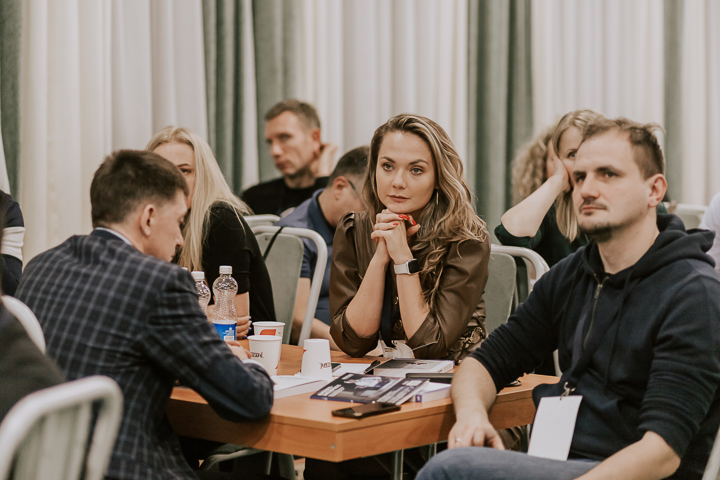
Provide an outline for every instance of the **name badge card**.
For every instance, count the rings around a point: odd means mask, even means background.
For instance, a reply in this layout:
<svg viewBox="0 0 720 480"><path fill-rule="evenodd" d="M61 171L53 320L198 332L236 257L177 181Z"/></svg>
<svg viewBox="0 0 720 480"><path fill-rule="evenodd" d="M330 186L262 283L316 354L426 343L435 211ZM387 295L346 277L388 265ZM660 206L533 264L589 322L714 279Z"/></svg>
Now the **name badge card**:
<svg viewBox="0 0 720 480"><path fill-rule="evenodd" d="M546 397L541 399L535 417L528 451L528 455L563 461L567 460L580 404L582 399L582 395Z"/></svg>

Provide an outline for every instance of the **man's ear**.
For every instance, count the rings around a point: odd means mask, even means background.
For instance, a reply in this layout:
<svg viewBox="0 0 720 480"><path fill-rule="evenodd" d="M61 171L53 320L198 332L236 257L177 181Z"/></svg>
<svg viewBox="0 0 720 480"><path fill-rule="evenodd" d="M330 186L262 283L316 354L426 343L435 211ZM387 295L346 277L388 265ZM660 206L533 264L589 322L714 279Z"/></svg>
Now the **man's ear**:
<svg viewBox="0 0 720 480"><path fill-rule="evenodd" d="M334 179L332 184L333 198L336 200L338 200L342 194L342 191L347 188L351 188L349 182L347 178L343 176L339 176Z"/></svg>
<svg viewBox="0 0 720 480"><path fill-rule="evenodd" d="M319 156L320 154L322 142L321 137L321 130L318 128L312 128L310 132L311 139L313 143L313 149L315 153Z"/></svg>
<svg viewBox="0 0 720 480"><path fill-rule="evenodd" d="M154 224L156 215L156 207L152 204L148 204L143 207L140 215L139 222L139 227L144 237L148 237L150 236L152 228Z"/></svg>
<svg viewBox="0 0 720 480"><path fill-rule="evenodd" d="M649 189L649 207L656 207L661 202L664 197L667 190L667 182L664 175L658 173L650 177L645 181Z"/></svg>

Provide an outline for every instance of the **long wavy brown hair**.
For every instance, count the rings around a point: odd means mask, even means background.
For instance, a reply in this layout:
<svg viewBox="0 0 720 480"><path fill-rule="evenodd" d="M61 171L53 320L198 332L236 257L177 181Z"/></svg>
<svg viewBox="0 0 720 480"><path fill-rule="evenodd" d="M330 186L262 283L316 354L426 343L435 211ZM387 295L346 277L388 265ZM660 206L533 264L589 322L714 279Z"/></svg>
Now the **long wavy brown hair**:
<svg viewBox="0 0 720 480"><path fill-rule="evenodd" d="M375 131L370 146L370 155L362 191L371 217L382 211L385 207L380 201L377 189L376 172L380 148L384 138L389 132L402 132L412 134L423 140L429 148L434 160L437 189L417 220L422 227L415 236L411 249L421 266L420 277L424 298L429 307L433 309L444 265L444 261L452 243L473 239L484 241L489 237L485 222L476 215L473 208L471 193L465 181L463 165L449 137L442 127L430 119L418 115L408 114L401 114L391 118Z"/></svg>

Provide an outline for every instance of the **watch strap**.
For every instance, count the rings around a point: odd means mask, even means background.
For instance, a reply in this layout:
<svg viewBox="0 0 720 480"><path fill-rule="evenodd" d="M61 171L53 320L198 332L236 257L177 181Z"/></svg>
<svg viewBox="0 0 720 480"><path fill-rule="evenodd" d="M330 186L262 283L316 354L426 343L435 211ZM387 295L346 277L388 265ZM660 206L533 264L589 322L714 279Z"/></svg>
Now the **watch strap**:
<svg viewBox="0 0 720 480"><path fill-rule="evenodd" d="M398 264L394 265L395 274L411 275L419 272L420 270L418 262L416 259L411 259L404 263L398 265Z"/></svg>

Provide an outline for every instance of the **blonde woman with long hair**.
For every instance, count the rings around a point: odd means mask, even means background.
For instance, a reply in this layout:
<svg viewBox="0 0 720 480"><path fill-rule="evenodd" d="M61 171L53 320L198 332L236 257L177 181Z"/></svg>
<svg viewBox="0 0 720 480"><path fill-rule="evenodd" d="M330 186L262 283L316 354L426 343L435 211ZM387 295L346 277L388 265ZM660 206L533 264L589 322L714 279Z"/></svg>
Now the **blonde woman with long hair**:
<svg viewBox="0 0 720 480"><path fill-rule="evenodd" d="M513 191L516 204L502 216L501 223L495 230L495 235L502 244L529 248L538 252L551 266L587 243L587 238L579 232L572 207L571 186L571 174L576 152L582 140L582 132L586 125L603 116L591 110L584 109L570 112L561 118L555 127L544 131L522 149L516 158L513 170Z"/></svg>
<svg viewBox="0 0 720 480"><path fill-rule="evenodd" d="M195 133L186 128L169 126L155 134L145 149L155 152L173 163L183 172L190 191L188 198L188 212L183 228L184 245L176 256L175 262L191 271L203 270L210 288L218 275L221 264L233 266L233 275L239 287L235 302L238 318L237 337L245 336L249 328L249 315L256 321L275 321L275 314L270 279L256 240L242 216L250 213L249 208L235 195L227 184L209 145Z"/></svg>
<svg viewBox="0 0 720 480"><path fill-rule="evenodd" d="M485 337L483 292L487 281L490 244L486 224L474 213L471 195L464 178L462 163L447 133L432 120L416 115L403 114L394 117L376 130L372 139L363 195L368 207L367 211L348 214L340 221L335 234L330 292L331 334L339 347L351 356L363 356L383 341L385 356L461 359Z"/></svg>

